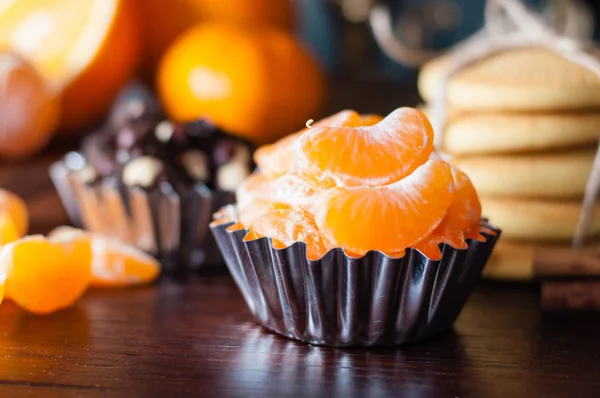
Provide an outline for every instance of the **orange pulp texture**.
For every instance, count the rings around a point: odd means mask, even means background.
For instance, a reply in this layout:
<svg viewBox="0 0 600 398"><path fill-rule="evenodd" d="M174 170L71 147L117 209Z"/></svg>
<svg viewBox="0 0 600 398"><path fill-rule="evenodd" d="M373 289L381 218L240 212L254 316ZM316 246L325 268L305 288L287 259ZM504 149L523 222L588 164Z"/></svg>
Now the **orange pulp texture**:
<svg viewBox="0 0 600 398"><path fill-rule="evenodd" d="M163 58L158 73L157 85L161 100L171 118L178 121L186 121L201 117L208 117L225 130L259 144L270 142L300 127L312 116L320 112L325 102L326 92L325 79L318 65L293 36L283 31L268 27L249 29L221 23L211 22L191 28L176 39Z"/></svg>
<svg viewBox="0 0 600 398"><path fill-rule="evenodd" d="M11 48L37 67L52 84L63 91L62 100L62 130L75 132L99 118L107 111L113 98L125 82L133 76L139 59L139 28L134 6L130 0L17 0L0 7L0 47Z"/></svg>
<svg viewBox="0 0 600 398"><path fill-rule="evenodd" d="M56 241L68 242L77 239L87 242L91 249L92 256L91 261L91 286L100 287L120 287L144 284L154 281L160 273L160 263L153 257L137 249L106 237L70 227L62 226L55 229L49 234L49 238Z"/></svg>
<svg viewBox="0 0 600 398"><path fill-rule="evenodd" d="M442 242L464 249L466 237L471 237L479 222L481 209L477 195L467 176L438 157L432 156L432 128L424 115L415 109L400 108L384 119L370 117L372 127L347 126L360 118L356 113L348 111L335 115L327 121L313 124L313 128L306 129L258 151L255 157L261 171L249 177L238 191L239 219L242 225L249 228L248 239L265 236L273 238L275 248L281 248L300 240L307 243L307 254L311 260L321 256L331 247L341 247L351 256L361 256L372 250L378 250L394 257L402 256L408 247L417 247L434 260L441 256L437 245ZM296 190L280 191L272 189L282 177L298 180L312 189L311 195L303 195Z"/></svg>
<svg viewBox="0 0 600 398"><path fill-rule="evenodd" d="M18 159L30 156L42 149L49 141L58 125L60 114L60 103L58 95L51 89L36 69L19 56L10 52L2 52L0 56L0 157L6 159Z"/></svg>

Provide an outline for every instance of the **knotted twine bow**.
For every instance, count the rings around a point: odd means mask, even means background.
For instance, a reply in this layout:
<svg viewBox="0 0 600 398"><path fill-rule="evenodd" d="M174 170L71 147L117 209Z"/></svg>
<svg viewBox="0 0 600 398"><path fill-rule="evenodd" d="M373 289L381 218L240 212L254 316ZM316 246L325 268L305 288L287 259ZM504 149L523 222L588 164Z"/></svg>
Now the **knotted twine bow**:
<svg viewBox="0 0 600 398"><path fill-rule="evenodd" d="M451 48L447 53L452 61L442 78L436 93L430 102L430 117L435 133L435 147L442 150L444 128L447 116L447 93L451 77L467 66L502 51L527 47L542 47L592 71L600 78L600 65L599 50L588 40L569 37L548 24L537 14L529 10L519 0L487 0L485 11L485 27L467 39ZM572 242L572 248L579 248L583 245L586 232L590 226L597 196L600 190L600 141L599 143L592 170L587 182L579 221ZM376 36L385 33L380 31L385 24L377 23L372 17L371 22ZM373 17L382 21L383 16L375 13Z"/></svg>

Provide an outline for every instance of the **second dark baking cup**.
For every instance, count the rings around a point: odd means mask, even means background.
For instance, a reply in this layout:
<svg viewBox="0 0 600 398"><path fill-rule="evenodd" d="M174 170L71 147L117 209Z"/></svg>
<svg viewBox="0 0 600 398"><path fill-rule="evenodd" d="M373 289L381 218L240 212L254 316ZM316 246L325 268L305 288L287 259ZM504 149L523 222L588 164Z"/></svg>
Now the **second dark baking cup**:
<svg viewBox="0 0 600 398"><path fill-rule="evenodd" d="M468 249L460 250L447 245L442 246L442 260L432 261L415 249L409 249L403 258L393 259L380 252L371 252L361 258L348 257L341 249L334 249L317 262L306 259L306 245L299 242L285 249L274 249L269 238L243 241L248 229L228 230L234 221L211 227L229 269L257 322L272 331L287 337L312 344L341 347L358 346L392 346L424 340L450 328L458 316L479 279L483 268L500 234L499 230L485 223L495 234L483 234L487 241L468 240ZM230 207L228 214L235 211Z"/></svg>
<svg viewBox="0 0 600 398"><path fill-rule="evenodd" d="M50 167L50 175L69 217L74 225L114 238L139 248L155 256L160 260L165 272L175 274L184 274L192 270L225 270L223 260L209 228L213 213L220 208L234 201L235 195L229 192L211 190L200 184L180 195L167 183L151 189L145 189L138 187L120 187L113 181L108 180L92 185L83 183L72 176L72 171L60 160Z"/></svg>

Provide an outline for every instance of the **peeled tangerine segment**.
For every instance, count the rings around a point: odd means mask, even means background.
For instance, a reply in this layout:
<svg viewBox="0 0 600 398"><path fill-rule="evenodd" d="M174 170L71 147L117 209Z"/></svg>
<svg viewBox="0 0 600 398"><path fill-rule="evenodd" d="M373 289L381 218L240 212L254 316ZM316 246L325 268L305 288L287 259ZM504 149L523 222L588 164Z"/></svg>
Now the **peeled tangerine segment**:
<svg viewBox="0 0 600 398"><path fill-rule="evenodd" d="M314 200L315 192L311 186L301 179L294 175L285 175L274 179L270 179L259 173L254 173L245 180L243 184L239 187L236 193L238 208L239 219L243 225L249 226L253 221L264 213L276 208L278 209L296 207L304 209L309 209L312 205Z"/></svg>
<svg viewBox="0 0 600 398"><path fill-rule="evenodd" d="M314 189L305 181L294 175L285 175L274 179L266 177L261 173L253 173L245 179L236 192L236 199L239 208L242 208L256 198L260 198L277 200L289 203L306 204L311 201L312 197L315 193Z"/></svg>
<svg viewBox="0 0 600 398"><path fill-rule="evenodd" d="M433 149L433 130L425 115L416 109L408 108L399 108L375 125L366 127L314 127L310 129L299 138L297 172L309 179L316 185L327 188L335 186L381 186L396 182L409 175L418 167L427 161Z"/></svg>
<svg viewBox="0 0 600 398"><path fill-rule="evenodd" d="M6 214L0 214L0 247L19 239L19 235L16 228L15 224L10 216Z"/></svg>
<svg viewBox="0 0 600 398"><path fill-rule="evenodd" d="M399 254L405 249L412 246L430 234L442 221L453 199L453 180L450 165L441 160L429 160L407 177L396 183L385 187L364 187L334 188L323 193L315 205L315 217L317 225L327 240L354 255L363 255L370 250L379 250L385 253Z"/></svg>
<svg viewBox="0 0 600 398"><path fill-rule="evenodd" d="M49 238L55 241L70 241L74 239L82 239L90 245L92 254L91 269L91 285L97 287L120 287L144 284L154 281L160 274L160 263L153 257L135 248L103 236L66 226L56 227L49 235Z"/></svg>
<svg viewBox="0 0 600 398"><path fill-rule="evenodd" d="M304 242L306 246L308 260L316 260L321 258L325 255L329 248L326 242L321 235L311 214L303 209L283 208L278 208L275 205L272 210L262 214L262 216L254 220L251 226L248 238L270 237L274 248L279 249L283 249L297 242Z"/></svg>
<svg viewBox="0 0 600 398"><path fill-rule="evenodd" d="M467 245L465 241L468 237L469 231L474 230L479 223L481 216L481 206L475 188L467 175L452 165L451 169L454 182L454 197L445 217L441 224L433 231L431 235L418 243L415 247L429 258L433 260L438 260L442 258L442 254L439 248L440 243L446 243L457 249L466 249Z"/></svg>
<svg viewBox="0 0 600 398"><path fill-rule="evenodd" d="M296 133L286 136L273 144L262 146L255 152L254 159L261 173L269 177L277 177L292 172L293 170L295 155L295 144L299 137L310 129L308 128ZM312 124L311 129L323 127L348 127L369 126L377 123L383 119L378 115L362 115L350 110L344 110Z"/></svg>
<svg viewBox="0 0 600 398"><path fill-rule="evenodd" d="M27 207L23 199L10 191L0 188L0 214L9 216L14 224L16 229L17 234L21 237L26 234L29 226L29 216Z"/></svg>
<svg viewBox="0 0 600 398"><path fill-rule="evenodd" d="M41 236L30 236L8 244L3 247L0 253L0 280L5 274L6 278L6 295L21 307L30 312L40 314L50 313L71 306L85 291L89 285L91 277L90 267L91 257L90 245L84 240L78 238L68 242L53 242Z"/></svg>

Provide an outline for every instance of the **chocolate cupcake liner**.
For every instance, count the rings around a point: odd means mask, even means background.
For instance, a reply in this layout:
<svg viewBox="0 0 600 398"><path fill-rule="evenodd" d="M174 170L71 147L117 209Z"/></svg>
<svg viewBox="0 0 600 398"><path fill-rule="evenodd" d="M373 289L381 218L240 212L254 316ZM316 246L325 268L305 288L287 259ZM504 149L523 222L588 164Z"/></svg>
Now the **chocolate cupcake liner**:
<svg viewBox="0 0 600 398"><path fill-rule="evenodd" d="M393 259L380 252L370 252L362 258L350 258L340 249L331 250L319 261L306 260L306 245L300 241L285 249L274 249L269 238L243 241L248 229L228 230L235 220L235 209L230 205L226 210L232 223L214 224L211 228L228 267L257 323L278 334L312 344L341 347L354 346L392 346L424 340L450 328L473 290L500 234L500 230L481 222L496 234L484 234L486 241L468 240L468 249L460 250L445 244L441 246L443 257L438 261L431 260L415 249L409 249L403 258Z"/></svg>
<svg viewBox="0 0 600 398"><path fill-rule="evenodd" d="M49 173L72 223L76 226L111 237L139 248L155 256L161 261L164 271L172 273L182 273L197 269L225 269L221 255L209 229L209 224L213 213L220 208L233 202L235 197L233 193L221 191L213 191L201 184L192 187L186 192L179 194L167 182L150 189L122 186L113 179L105 179L99 183L89 184L78 180L62 160L51 165Z"/></svg>

